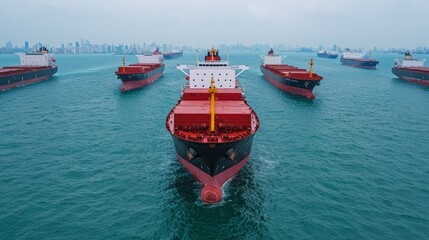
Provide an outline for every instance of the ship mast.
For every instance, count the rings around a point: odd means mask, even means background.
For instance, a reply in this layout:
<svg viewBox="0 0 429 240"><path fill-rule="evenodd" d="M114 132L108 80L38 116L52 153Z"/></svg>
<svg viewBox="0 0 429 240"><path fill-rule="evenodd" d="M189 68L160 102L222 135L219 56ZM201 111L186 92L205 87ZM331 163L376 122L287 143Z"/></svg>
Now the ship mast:
<svg viewBox="0 0 429 240"><path fill-rule="evenodd" d="M310 61L309 65L310 63L310 68L309 72L310 74L310 78L312 78L313 70L313 64L314 66L313 57L312 59L311 57Z"/></svg>
<svg viewBox="0 0 429 240"><path fill-rule="evenodd" d="M122 63L123 67L122 69L124 73L125 71L125 58L123 55L122 59Z"/></svg>
<svg viewBox="0 0 429 240"><path fill-rule="evenodd" d="M212 76L211 83L211 84L208 90L208 91L211 95L211 99L210 101L211 105L210 110L211 118L210 127L210 131L213 132L215 131L215 94L217 91L216 87L214 84L215 82L213 77Z"/></svg>

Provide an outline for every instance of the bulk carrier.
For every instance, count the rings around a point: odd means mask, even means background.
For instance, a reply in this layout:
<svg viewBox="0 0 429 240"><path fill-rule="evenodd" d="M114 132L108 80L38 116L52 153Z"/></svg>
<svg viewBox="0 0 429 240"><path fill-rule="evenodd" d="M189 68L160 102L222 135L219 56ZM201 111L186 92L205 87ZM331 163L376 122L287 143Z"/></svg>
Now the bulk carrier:
<svg viewBox="0 0 429 240"><path fill-rule="evenodd" d="M409 52L406 52L403 59L396 59L393 67L392 68L392 73L399 77L400 79L422 85L429 85L429 67L424 66L425 59L418 59L414 58Z"/></svg>
<svg viewBox="0 0 429 240"><path fill-rule="evenodd" d="M115 73L118 79L122 81L121 91L123 92L141 88L156 81L160 77L161 77L165 68L163 55L159 53L158 49L152 53L154 54L140 55L136 55L138 59L138 63L132 64L125 66L125 57L122 58L122 65Z"/></svg>
<svg viewBox="0 0 429 240"><path fill-rule="evenodd" d="M336 59L338 57L338 53L334 51L326 50L320 50L319 52L318 50L317 56L319 57L332 59Z"/></svg>
<svg viewBox="0 0 429 240"><path fill-rule="evenodd" d="M217 50L213 49L207 53L203 62L197 61L197 65L180 65L176 67L186 75L180 99L167 116L166 121L166 128L172 136L177 157L181 163L203 186L200 195L203 202L210 203L216 203L222 200L222 184L235 175L249 160L252 146L253 138L259 127L259 120L255 112L247 103L244 96L244 89L238 85L237 77L244 71L250 68L246 65L230 66L227 60L222 62Z"/></svg>
<svg viewBox="0 0 429 240"><path fill-rule="evenodd" d="M177 58L183 56L183 50L171 50L173 51L163 52L163 55L166 60L167 59L172 59Z"/></svg>
<svg viewBox="0 0 429 240"><path fill-rule="evenodd" d="M267 55L261 56L263 60L260 66L261 71L266 80L279 89L292 94L296 95L303 96L309 99L314 99L315 97L312 91L314 87L320 85L320 81L324 78L313 72L312 65L313 67L313 59L310 60L310 70L308 71L304 69L281 63L284 56L280 56L273 53L275 52L271 49Z"/></svg>
<svg viewBox="0 0 429 240"><path fill-rule="evenodd" d="M0 91L16 87L27 85L33 83L40 82L48 79L54 75L58 70L53 57L45 47L40 48L38 53L32 53L20 54L20 66L7 66L0 69Z"/></svg>
<svg viewBox="0 0 429 240"><path fill-rule="evenodd" d="M360 52L351 52L351 51L347 49L342 55L340 60L342 64L353 67L368 69L376 69L376 67L379 63L379 61L375 59L370 58L369 56L364 53Z"/></svg>

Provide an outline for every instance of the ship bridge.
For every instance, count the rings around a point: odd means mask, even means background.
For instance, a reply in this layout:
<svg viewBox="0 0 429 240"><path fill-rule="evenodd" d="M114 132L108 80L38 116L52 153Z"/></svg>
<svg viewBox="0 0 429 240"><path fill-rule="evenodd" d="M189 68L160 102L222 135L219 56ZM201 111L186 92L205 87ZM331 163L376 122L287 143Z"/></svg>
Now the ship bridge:
<svg viewBox="0 0 429 240"><path fill-rule="evenodd" d="M230 66L228 60L222 62L217 50L213 49L205 56L205 61L198 61L198 55L197 58L197 65L178 65L177 69L183 72L186 76L187 81L185 85L190 88L209 88L212 78L215 82L215 87L220 89L223 88L236 88L238 85L236 78L244 71L250 68L246 65L236 65Z"/></svg>

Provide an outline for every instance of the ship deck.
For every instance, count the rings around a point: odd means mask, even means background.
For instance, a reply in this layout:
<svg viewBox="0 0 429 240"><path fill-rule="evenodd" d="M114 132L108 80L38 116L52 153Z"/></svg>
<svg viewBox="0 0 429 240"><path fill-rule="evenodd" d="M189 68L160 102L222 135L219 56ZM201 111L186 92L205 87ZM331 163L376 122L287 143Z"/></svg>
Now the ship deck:
<svg viewBox="0 0 429 240"><path fill-rule="evenodd" d="M6 67L0 68L0 77L4 77L20 74L37 71L48 69L52 68L52 66L8 66Z"/></svg>
<svg viewBox="0 0 429 240"><path fill-rule="evenodd" d="M136 64L131 64L127 66L122 66L117 68L119 69L114 73L119 74L142 74L147 73L153 70L162 66L162 64L158 64L142 63L134 63Z"/></svg>
<svg viewBox="0 0 429 240"><path fill-rule="evenodd" d="M411 71L416 72L427 74L429 74L429 67L398 67L398 69L407 70Z"/></svg>
<svg viewBox="0 0 429 240"><path fill-rule="evenodd" d="M246 137L252 134L257 130L259 123L257 116L243 98L239 89L219 89L215 96L215 132L210 132L210 95L206 89L186 89L180 101L170 113L167 119L167 127L169 131L178 137L191 141L205 142L210 143L218 143L238 140Z"/></svg>
<svg viewBox="0 0 429 240"><path fill-rule="evenodd" d="M283 64L279 65L265 65L264 67L268 70L281 77L287 78L304 81L319 81L323 79L322 77L315 73L310 74L306 69L303 69L289 65Z"/></svg>
<svg viewBox="0 0 429 240"><path fill-rule="evenodd" d="M342 57L343 60L357 61L360 62L379 62L379 61L375 59L361 58L346 58Z"/></svg>

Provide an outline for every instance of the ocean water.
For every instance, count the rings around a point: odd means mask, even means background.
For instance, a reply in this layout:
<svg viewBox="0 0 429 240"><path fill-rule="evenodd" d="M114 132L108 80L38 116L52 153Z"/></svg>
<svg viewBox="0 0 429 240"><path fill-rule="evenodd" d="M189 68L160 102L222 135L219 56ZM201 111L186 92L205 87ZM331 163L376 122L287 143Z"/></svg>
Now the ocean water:
<svg viewBox="0 0 429 240"><path fill-rule="evenodd" d="M183 57L166 61L166 71L159 80L143 89L123 94L119 91L120 83L113 73L120 64L122 56L106 55L56 55L59 72L50 80L0 93L0 239L429 239L429 88L398 80L390 71L394 58L402 58L400 54L376 53L372 55L381 61L378 70L357 69L341 65L339 60L318 58L312 53L286 53L285 63L307 68L310 57L315 59L314 71L325 78L315 90L316 99L312 101L281 92L264 80L258 67L262 52L230 52L231 64L247 64L252 68L240 76L249 103L259 115L261 126L255 137L250 162L224 186L224 199L220 204L210 205L202 203L199 197L201 186L180 164L176 158L172 140L165 128L165 117L180 97L180 88L184 80L183 74L174 68L179 64L194 64L195 53L186 53ZM17 55L0 55L0 66L19 64ZM136 61L136 56L126 56L127 64Z"/></svg>

